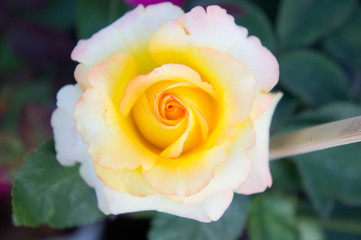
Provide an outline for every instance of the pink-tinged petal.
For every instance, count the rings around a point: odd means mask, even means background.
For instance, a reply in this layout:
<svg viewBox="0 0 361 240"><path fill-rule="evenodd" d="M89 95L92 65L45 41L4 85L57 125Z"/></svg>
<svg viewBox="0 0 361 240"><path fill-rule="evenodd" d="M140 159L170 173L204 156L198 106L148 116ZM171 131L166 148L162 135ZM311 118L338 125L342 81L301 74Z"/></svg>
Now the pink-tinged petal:
<svg viewBox="0 0 361 240"><path fill-rule="evenodd" d="M88 40L80 40L71 55L72 59L81 63L92 66L111 57L115 54L121 52L130 54L135 57L138 67L141 72L146 73L155 67L148 51L149 40L156 29L166 22L176 18L184 12L180 8L169 3L163 3L158 5L152 5L145 8L141 5L129 12L109 26L101 30L95 34Z"/></svg>
<svg viewBox="0 0 361 240"><path fill-rule="evenodd" d="M121 170L127 168L131 170L137 168L141 165L144 168L150 168L158 155L157 150L150 146L138 132L131 117L122 117L118 108L119 103L124 94L125 87L130 80L135 77L137 73L134 60L129 54L118 54L106 61L99 63L88 71L88 80L92 87L87 89L75 105L74 114L77 129L81 133L83 141L88 144L88 152L94 161L103 167L117 170Z"/></svg>
<svg viewBox="0 0 361 240"><path fill-rule="evenodd" d="M82 92L80 85L67 85L62 88L58 93L57 98L57 108L52 115L51 120L51 124L53 128L55 144L56 154L56 158L62 165L66 166L70 166L75 164L75 162L83 162L88 156L86 151L87 145L82 142L81 137L77 130L75 126L75 122L73 116L73 111L75 103L79 98L81 96Z"/></svg>
<svg viewBox="0 0 361 240"><path fill-rule="evenodd" d="M256 120L260 117L261 117L264 112L268 109L272 102L272 97L270 94L261 92L256 93L256 97L253 104L251 113L250 115L251 119L255 121Z"/></svg>
<svg viewBox="0 0 361 240"><path fill-rule="evenodd" d="M223 162L215 168L215 175L207 186L198 193L194 195L186 197L169 196L170 199L177 202L185 204L194 204L202 201L210 195L223 191L236 189L241 183L245 182L249 174L252 167L252 161L244 152L244 150L253 147L255 143L256 139L255 133L253 129L252 121L248 120L238 126L238 132L233 145L228 151L227 160Z"/></svg>
<svg viewBox="0 0 361 240"><path fill-rule="evenodd" d="M206 11L201 7L195 7L190 12L180 16L179 18L168 22L158 29L151 40L151 51L171 55L175 52L182 52L187 48L191 46L197 46L208 47L229 54L233 56L245 64L256 81L258 89L269 91L273 88L278 81L279 73L279 67L276 59L271 52L262 46L258 38L253 36L248 37L248 33L247 29L236 25L233 17L227 14L225 10L217 6L209 6Z"/></svg>
<svg viewBox="0 0 361 240"><path fill-rule="evenodd" d="M251 194L255 193L262 192L268 187L272 186L272 180L269 168L269 130L271 122L272 117L277 104L282 97L282 93L275 94L271 94L273 99L271 105L267 110L255 123L256 139L257 137L256 145L245 153L252 161L252 168L249 175L247 179L244 183L240 184L236 190L237 193L246 194Z"/></svg>
<svg viewBox="0 0 361 240"><path fill-rule="evenodd" d="M74 75L75 78L78 83L82 86L83 92L88 88L91 87L91 86L87 79L87 73L91 66L89 65L82 64L78 64L75 70Z"/></svg>
<svg viewBox="0 0 361 240"><path fill-rule="evenodd" d="M247 38L240 38L234 46L229 50L229 54L233 55L241 61L244 62L252 73L257 83L259 89L263 91L268 92L278 83L279 77L279 67L277 59L275 57L267 48L263 47L261 43L258 38L254 36L251 36Z"/></svg>
<svg viewBox="0 0 361 240"><path fill-rule="evenodd" d="M210 196L202 202L190 205L181 204L170 200L165 196L158 194L142 198L133 196L126 194L117 192L109 188L105 187L104 192L111 213L116 214L150 210L154 210L196 220L203 222L217 221L221 217L232 201L233 195L233 191L223 191Z"/></svg>
<svg viewBox="0 0 361 240"><path fill-rule="evenodd" d="M153 167L150 169L143 171L143 175L146 180L158 193L166 195L176 195L182 197L193 195L199 192L208 185L214 175L215 167L225 161L227 156L225 149L225 146L218 146L209 150L203 149L205 150L186 153L182 154L178 159L158 159Z"/></svg>

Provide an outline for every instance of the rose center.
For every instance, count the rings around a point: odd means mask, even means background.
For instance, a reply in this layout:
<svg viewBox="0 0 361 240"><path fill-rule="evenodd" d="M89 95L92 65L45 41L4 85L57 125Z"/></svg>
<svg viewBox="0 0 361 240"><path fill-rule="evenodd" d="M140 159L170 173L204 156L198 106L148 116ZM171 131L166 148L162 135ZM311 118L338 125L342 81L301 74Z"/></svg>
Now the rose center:
<svg viewBox="0 0 361 240"><path fill-rule="evenodd" d="M174 100L171 100L167 102L165 108L165 115L167 119L172 120L180 119L184 115L185 111L184 107L178 102Z"/></svg>

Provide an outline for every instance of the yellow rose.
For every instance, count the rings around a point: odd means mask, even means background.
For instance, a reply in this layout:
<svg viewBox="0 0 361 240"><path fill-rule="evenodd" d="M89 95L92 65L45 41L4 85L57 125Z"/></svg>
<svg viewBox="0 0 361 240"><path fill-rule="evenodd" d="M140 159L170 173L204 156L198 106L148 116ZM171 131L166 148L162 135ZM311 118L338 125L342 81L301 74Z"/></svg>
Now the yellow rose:
<svg viewBox="0 0 361 240"><path fill-rule="evenodd" d="M58 93L57 108L52 117L57 158L65 166L81 162L80 174L90 186L95 187L99 208L106 214L116 214L146 210L156 210L206 222L218 220L230 204L234 193L250 194L263 191L272 184L269 168L268 148L270 120L280 95L268 93L278 81L278 64L274 56L253 36L249 37L246 28L235 25L234 19L218 6L210 6L205 10L198 6L185 15L180 8L169 3L147 6L139 6L88 39L79 41L72 54L72 59L79 62L74 75L78 84L65 86Z"/></svg>

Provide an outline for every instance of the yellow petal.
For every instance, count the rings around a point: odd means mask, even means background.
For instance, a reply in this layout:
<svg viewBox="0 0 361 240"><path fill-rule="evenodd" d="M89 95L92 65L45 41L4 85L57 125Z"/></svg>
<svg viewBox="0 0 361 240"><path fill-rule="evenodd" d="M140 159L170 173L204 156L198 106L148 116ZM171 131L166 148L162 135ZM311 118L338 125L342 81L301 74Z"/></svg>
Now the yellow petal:
<svg viewBox="0 0 361 240"><path fill-rule="evenodd" d="M217 146L209 150L204 150L182 155L176 159L158 159L153 167L150 169L143 171L143 176L150 185L154 189L161 194L168 195L188 196L196 194L209 184L214 175L215 167L226 160L226 155L225 146Z"/></svg>
<svg viewBox="0 0 361 240"><path fill-rule="evenodd" d="M211 88L213 87L202 80L197 72L186 66L178 64L167 64L155 69L150 73L145 75L141 75L133 79L127 86L125 90L125 95L122 99L119 106L122 115L127 115L130 111L134 104L140 96L142 94L150 87L156 83L169 80L176 82L188 81L200 88L209 94L213 96L218 94Z"/></svg>
<svg viewBox="0 0 361 240"><path fill-rule="evenodd" d="M219 103L222 108L219 113L218 123L215 129L209 137L207 145L209 148L215 144L221 144L227 139L235 135L237 131L235 124L241 122L247 118L251 111L256 89L255 81L250 72L244 64L235 58L229 55L210 48L202 47L175 48L171 53L164 52L161 39L153 38L151 44L151 50L153 58L160 64L164 64L168 62L173 62L187 65L199 73L202 79L214 87L218 94Z"/></svg>
<svg viewBox="0 0 361 240"><path fill-rule="evenodd" d="M118 54L106 61L99 63L88 71L88 80L92 87L87 89L75 105L74 114L77 129L81 133L84 142L88 144L88 153L96 163L105 168L120 170L125 168L132 169L138 168L140 165L144 168L150 168L159 154L159 150L155 149L140 136L133 122L131 116L126 117L122 117L118 108L121 97L123 96L125 87L129 81L137 75L136 65L133 58L127 54Z"/></svg>
<svg viewBox="0 0 361 240"><path fill-rule="evenodd" d="M152 189L148 183L147 183L142 175L142 169L138 168L133 170L123 169L125 170L118 170L106 169L95 163L94 166L95 172L98 178L105 184L109 187L119 192L131 194L131 195L141 197L145 197L156 193L154 189Z"/></svg>

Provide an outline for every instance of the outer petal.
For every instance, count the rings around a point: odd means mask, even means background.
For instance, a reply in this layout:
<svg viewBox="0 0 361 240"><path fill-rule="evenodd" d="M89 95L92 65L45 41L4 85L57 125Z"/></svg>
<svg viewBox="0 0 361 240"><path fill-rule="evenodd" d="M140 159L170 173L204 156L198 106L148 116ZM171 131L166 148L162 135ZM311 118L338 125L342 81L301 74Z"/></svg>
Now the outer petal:
<svg viewBox="0 0 361 240"><path fill-rule="evenodd" d="M249 157L252 161L252 168L249 175L247 179L244 183L240 184L236 190L237 193L247 194L251 194L255 193L262 192L268 187L272 186L272 180L269 168L269 130L272 117L277 104L282 97L282 93L273 94L273 99L271 105L267 110L255 123L255 129L257 138L256 145L250 150L245 152Z"/></svg>
<svg viewBox="0 0 361 240"><path fill-rule="evenodd" d="M73 111L75 103L79 98L81 96L82 92L80 85L67 85L60 90L57 95L57 108L54 112L51 119L51 124L53 128L55 141L56 157L61 164L65 166L69 166L74 165L75 162L83 162L88 156L86 150L87 145L82 142L81 137L75 127L75 122L73 116Z"/></svg>
<svg viewBox="0 0 361 240"><path fill-rule="evenodd" d="M214 175L215 167L226 160L226 155L225 146L218 146L211 149L197 152L186 153L182 156L176 159L158 159L155 164L151 169L143 171L143 175L147 182L159 193L166 195L176 195L182 197L193 195L199 192L208 185Z"/></svg>
<svg viewBox="0 0 361 240"><path fill-rule="evenodd" d="M143 197L151 195L157 193L149 185L144 179L142 175L142 169L138 168L133 170L123 169L125 170L113 170L104 168L99 165L95 163L94 166L95 172L98 178L109 187L119 192L127 193L136 196Z"/></svg>
<svg viewBox="0 0 361 240"><path fill-rule="evenodd" d="M93 160L89 157L81 164L80 170L80 174L87 184L92 187L95 188L98 204L99 209L105 214L110 214L108 204L104 195L103 190L105 186L103 182L96 176L94 166Z"/></svg>
<svg viewBox="0 0 361 240"><path fill-rule="evenodd" d="M165 196L158 194L143 198L132 196L128 194L123 194L115 191L109 188L105 187L104 192L106 198L109 205L110 213L117 214L149 210L154 210L197 220L203 222L217 221L228 207L232 200L233 196L233 191L228 191L220 192L209 197L199 204L187 205L177 203L170 200Z"/></svg>
<svg viewBox="0 0 361 240"><path fill-rule="evenodd" d="M173 52L181 52L189 46L206 46L234 56L246 65L256 80L258 88L267 92L271 90L278 81L279 73L278 63L275 57L265 48L261 44L258 38L253 36L247 37L248 33L247 29L236 25L232 16L228 15L225 10L217 6L209 6L206 11L201 7L195 7L190 12L180 16L179 18L168 22L158 29L151 40L151 50L153 51L170 53L171 56Z"/></svg>
<svg viewBox="0 0 361 240"><path fill-rule="evenodd" d="M88 80L92 87L87 89L76 104L74 111L77 129L81 134L83 139L88 145L88 152L94 161L105 168L110 168L116 170L120 170L127 168L131 170L137 168L141 165L144 168L150 168L153 164L158 154L151 151L152 147L147 144L137 131L131 118L129 117L121 117L118 107L121 98L123 97L126 84L137 74L133 58L127 54L118 54L106 61L100 63L88 71Z"/></svg>
<svg viewBox="0 0 361 240"><path fill-rule="evenodd" d="M130 54L136 58L138 64L138 68L142 72L148 72L154 67L153 62L148 53L148 47L149 41L155 30L164 23L177 17L184 13L180 8L169 3L163 3L156 5L152 5L145 8L141 5L129 12L112 24L93 35L89 40L80 40L72 53L72 59L87 65L94 65L113 56L116 53L124 52Z"/></svg>
<svg viewBox="0 0 361 240"><path fill-rule="evenodd" d="M228 151L227 160L215 168L215 175L207 186L198 193L194 195L187 197L169 196L170 199L177 202L187 204L193 204L201 202L209 196L213 194L227 190L232 190L237 188L241 183L245 182L251 170L252 164L251 159L243 151L254 146L256 139L255 133L253 129L253 125L251 121L247 120L241 124L238 128L238 132L234 144Z"/></svg>

